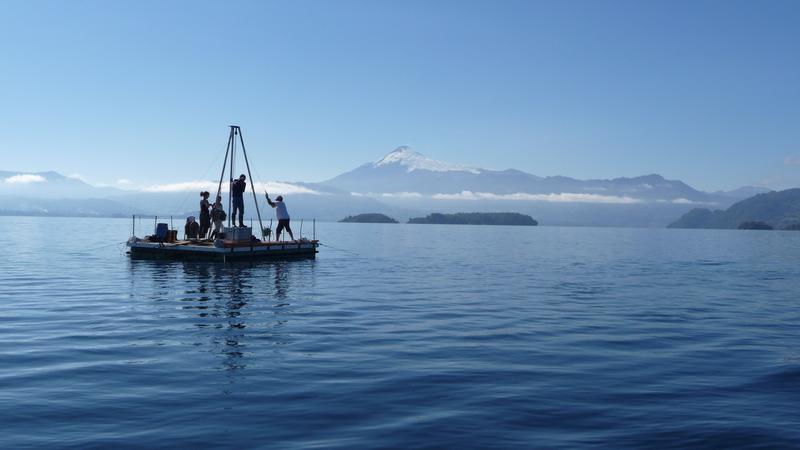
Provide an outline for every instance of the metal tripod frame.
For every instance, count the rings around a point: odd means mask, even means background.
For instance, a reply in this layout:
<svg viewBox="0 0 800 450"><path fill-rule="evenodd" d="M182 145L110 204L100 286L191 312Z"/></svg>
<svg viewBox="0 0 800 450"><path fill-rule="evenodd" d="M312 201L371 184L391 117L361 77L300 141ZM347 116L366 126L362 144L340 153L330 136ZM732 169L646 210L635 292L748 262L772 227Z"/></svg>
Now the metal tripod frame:
<svg viewBox="0 0 800 450"><path fill-rule="evenodd" d="M217 196L221 196L221 189L226 167L228 163L228 159L230 159L229 171L231 180L233 179L235 160L237 139L237 135L245 161L248 175L250 182L256 210L258 218L261 235L263 240L266 240L257 197L255 190L255 183L251 173L247 154L240 127L236 125L231 125L228 142L226 148L226 152L221 173L218 187ZM228 211L228 225L230 228L235 221L231 207L232 203L232 186L229 186Z"/></svg>

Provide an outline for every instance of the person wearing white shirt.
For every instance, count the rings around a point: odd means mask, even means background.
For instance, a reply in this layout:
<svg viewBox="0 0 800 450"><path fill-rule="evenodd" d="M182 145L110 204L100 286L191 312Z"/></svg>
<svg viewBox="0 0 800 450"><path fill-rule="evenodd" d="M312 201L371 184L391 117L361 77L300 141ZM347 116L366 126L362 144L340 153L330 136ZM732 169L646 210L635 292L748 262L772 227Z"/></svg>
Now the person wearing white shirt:
<svg viewBox="0 0 800 450"><path fill-rule="evenodd" d="M294 239L290 224L290 218L285 204L281 195L277 196L274 202L269 198L268 194L265 194L267 202L270 206L276 209L276 215L278 222L276 230L276 240L280 240L280 234L285 229L293 241Z"/></svg>

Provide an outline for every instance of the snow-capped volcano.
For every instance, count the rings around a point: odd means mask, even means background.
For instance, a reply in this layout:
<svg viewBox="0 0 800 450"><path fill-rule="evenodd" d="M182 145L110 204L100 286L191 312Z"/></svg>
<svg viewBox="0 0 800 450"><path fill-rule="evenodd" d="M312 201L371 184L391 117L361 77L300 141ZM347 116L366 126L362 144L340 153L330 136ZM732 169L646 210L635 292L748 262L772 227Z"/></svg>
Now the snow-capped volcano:
<svg viewBox="0 0 800 450"><path fill-rule="evenodd" d="M458 171L479 174L481 170L476 168L434 160L412 150L407 146L400 146L379 160L372 164L373 167L378 167L392 165L400 165L405 167L407 172L418 170L425 170L435 172L441 172Z"/></svg>
<svg viewBox="0 0 800 450"><path fill-rule="evenodd" d="M668 180L657 174L626 178L582 180L561 176L541 177L514 169L500 170L490 170L434 160L412 150L406 146L401 146L377 161L365 164L322 183L358 195L376 196L383 199L391 198L472 199L528 199L532 201L567 201L591 203L638 204L728 204L740 197L739 193L708 193L697 190L678 180Z"/></svg>

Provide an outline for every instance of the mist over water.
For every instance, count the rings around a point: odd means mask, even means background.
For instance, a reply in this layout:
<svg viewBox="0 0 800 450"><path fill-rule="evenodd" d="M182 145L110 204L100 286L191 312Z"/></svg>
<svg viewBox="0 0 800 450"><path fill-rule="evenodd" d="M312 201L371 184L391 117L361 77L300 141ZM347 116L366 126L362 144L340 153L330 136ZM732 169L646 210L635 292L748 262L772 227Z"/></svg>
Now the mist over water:
<svg viewBox="0 0 800 450"><path fill-rule="evenodd" d="M0 283L0 447L209 446L296 448L575 448L642 448L796 447L800 441L800 304L800 233L786 232L596 228L448 226L317 223L317 236L324 243L316 260L232 264L129 260L122 244L130 232L130 220L0 217Z"/></svg>

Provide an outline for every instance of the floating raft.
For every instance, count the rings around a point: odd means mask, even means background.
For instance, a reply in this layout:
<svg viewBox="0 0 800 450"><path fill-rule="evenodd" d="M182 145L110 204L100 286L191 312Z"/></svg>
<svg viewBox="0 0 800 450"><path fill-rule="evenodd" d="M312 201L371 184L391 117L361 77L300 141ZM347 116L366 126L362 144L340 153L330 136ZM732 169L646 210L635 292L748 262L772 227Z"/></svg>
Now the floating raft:
<svg viewBox="0 0 800 450"><path fill-rule="evenodd" d="M207 240L183 240L170 243L156 242L131 236L127 243L129 249L128 254L133 258L162 259L197 259L223 261L296 259L315 258L319 244L318 240L301 239L294 241L263 241L240 242L219 239L215 241Z"/></svg>
<svg viewBox="0 0 800 450"><path fill-rule="evenodd" d="M177 240L177 230L172 229L165 223L158 223L158 217L154 217L154 235L142 238L136 237L136 215L133 216L131 237L127 242L128 254L133 258L178 259L197 259L225 261L242 260L271 260L295 258L315 258L319 244L318 240L301 239L289 241L268 241L272 230L263 226L253 179L240 127L236 125L231 125L221 174L216 196L221 199L224 175L230 157L229 174L232 188L228 190L228 210L231 214L228 218L228 226L218 234L213 234L218 239L191 239ZM242 213L240 209L240 227L235 227L232 212L234 165L238 142L245 161L262 240L257 239L252 233L252 228L242 226ZM187 218L187 225L184 235L189 237L202 235L197 228L192 232L189 227L190 223L196 225L192 218ZM265 191L269 205L273 205ZM299 235L302 236L302 221ZM315 231L315 220L311 223Z"/></svg>

